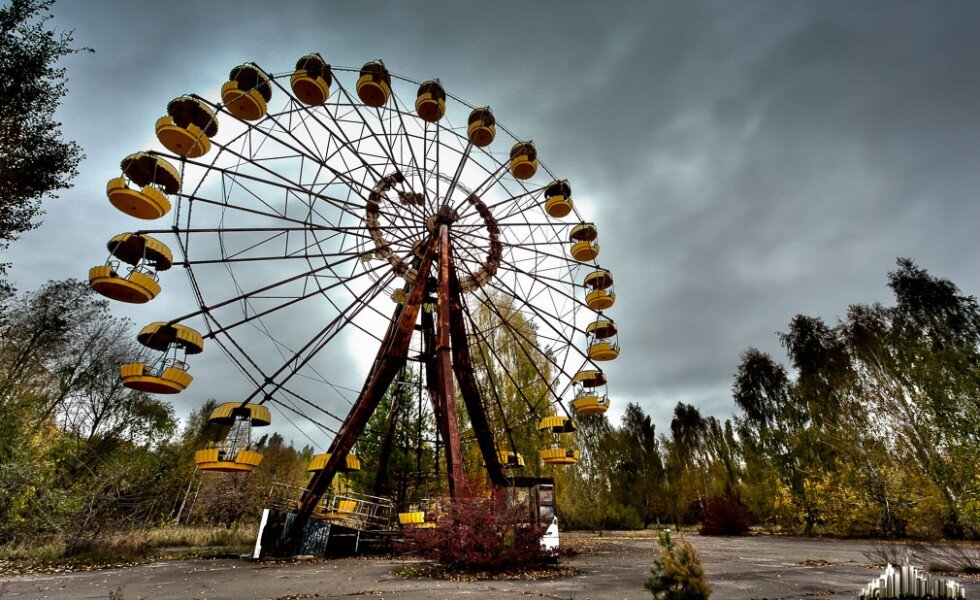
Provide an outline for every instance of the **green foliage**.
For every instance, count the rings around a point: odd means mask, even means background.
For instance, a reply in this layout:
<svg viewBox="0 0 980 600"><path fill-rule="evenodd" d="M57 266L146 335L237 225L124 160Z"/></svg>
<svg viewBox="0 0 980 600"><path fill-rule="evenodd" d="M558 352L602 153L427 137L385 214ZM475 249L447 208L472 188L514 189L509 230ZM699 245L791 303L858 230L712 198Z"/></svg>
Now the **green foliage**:
<svg viewBox="0 0 980 600"><path fill-rule="evenodd" d="M733 389L734 400L743 413L736 419L746 473L743 483L752 512L765 521L810 532L819 525L839 533L897 536L909 534L960 537L980 534L975 507L980 471L980 376L980 309L975 298L962 295L950 281L932 276L908 259L899 259L897 269L889 274L889 286L895 295L896 305L853 305L841 321L832 327L817 318L798 315L780 337L798 377L792 381L772 358L751 348L743 354Z"/></svg>
<svg viewBox="0 0 980 600"><path fill-rule="evenodd" d="M396 505L403 506L417 502L438 492L429 480L429 475L434 469L434 450L430 442L435 436L435 425L430 411L420 410L422 404L429 402L426 391L421 388L419 373L406 368L393 386L386 392L355 446L356 452L362 463L362 470L346 476L352 487L359 492L372 495L390 495L395 499ZM386 468L379 470L383 446L390 424L391 430L389 455Z"/></svg>
<svg viewBox="0 0 980 600"><path fill-rule="evenodd" d="M674 539L666 529L659 538L660 554L651 570L651 576L645 583L644 587L658 600L704 600L710 597L712 589L707 583L699 554L690 542L682 537Z"/></svg>
<svg viewBox="0 0 980 600"><path fill-rule="evenodd" d="M61 139L60 123L54 121L54 114L67 92L65 68L57 66L60 60L75 53L89 50L72 47L73 31L54 31L48 27L53 0L10 0L9 4L0 7L0 102L0 199L0 250L4 249L22 233L39 226L35 218L42 212L41 200L58 190L70 187L83 156L77 143ZM1 274L7 265L0 265Z"/></svg>

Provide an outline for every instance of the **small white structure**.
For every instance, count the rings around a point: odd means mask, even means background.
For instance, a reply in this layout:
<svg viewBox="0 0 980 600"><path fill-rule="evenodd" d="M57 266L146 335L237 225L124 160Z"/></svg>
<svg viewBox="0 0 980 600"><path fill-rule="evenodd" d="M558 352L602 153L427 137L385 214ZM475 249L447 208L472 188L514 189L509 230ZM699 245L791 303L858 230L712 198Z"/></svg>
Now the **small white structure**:
<svg viewBox="0 0 980 600"><path fill-rule="evenodd" d="M557 554L559 547L559 534L558 521L557 517L553 517L551 524L547 528L540 540L541 547L546 553Z"/></svg>
<svg viewBox="0 0 980 600"><path fill-rule="evenodd" d="M878 578L870 582L858 596L858 600L887 599L903 600L917 598L931 598L966 599L965 589L959 584L949 579L934 576L928 573L920 572L914 567L907 563L900 567L896 568L889 564Z"/></svg>

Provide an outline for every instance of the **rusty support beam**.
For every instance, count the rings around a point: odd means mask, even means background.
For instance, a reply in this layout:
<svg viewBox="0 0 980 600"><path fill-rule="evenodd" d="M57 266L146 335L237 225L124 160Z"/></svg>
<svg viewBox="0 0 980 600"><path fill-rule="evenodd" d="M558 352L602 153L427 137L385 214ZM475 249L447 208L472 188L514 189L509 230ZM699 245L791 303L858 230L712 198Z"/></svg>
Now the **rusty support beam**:
<svg viewBox="0 0 980 600"><path fill-rule="evenodd" d="M442 408L447 475L450 496L455 497L467 489L463 469L452 362L452 354L450 328L450 280L452 260L448 225L443 223L439 227L439 269L437 302L435 359L437 396Z"/></svg>
<svg viewBox="0 0 980 600"><path fill-rule="evenodd" d="M494 486L503 487L508 486L508 479L500 462L493 433L475 376L465 328L460 286L454 265L450 264L449 279L450 309L450 329L454 370L472 427L485 462L490 481Z"/></svg>
<svg viewBox="0 0 980 600"><path fill-rule="evenodd" d="M418 276L404 305L398 306L364 385L328 450L331 455L323 469L315 474L308 484L300 501L298 509L297 527L312 513L316 505L329 486L340 465L345 464L346 458L397 373L406 363L410 344L426 285L427 275L430 271L437 246L438 237L432 236L419 266Z"/></svg>

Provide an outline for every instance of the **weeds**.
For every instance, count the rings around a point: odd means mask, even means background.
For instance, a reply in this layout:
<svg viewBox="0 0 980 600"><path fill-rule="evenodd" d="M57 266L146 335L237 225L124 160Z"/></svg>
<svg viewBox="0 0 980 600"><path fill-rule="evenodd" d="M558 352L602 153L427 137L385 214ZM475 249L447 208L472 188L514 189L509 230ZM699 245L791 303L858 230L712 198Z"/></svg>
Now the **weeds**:
<svg viewBox="0 0 980 600"><path fill-rule="evenodd" d="M892 544L882 543L874 544L871 551L865 553L866 557L874 562L882 564L900 565L907 562L924 565L931 571L970 574L980 574L980 545L964 543L940 542L911 542L907 544Z"/></svg>
<svg viewBox="0 0 980 600"><path fill-rule="evenodd" d="M142 562L151 559L164 559L172 557L203 556L218 554L241 553L253 544L256 533L255 527L163 527L136 532L107 535L95 540L66 539L53 537L30 544L22 543L0 547L0 572L19 572L64 569L68 570L98 568Z"/></svg>

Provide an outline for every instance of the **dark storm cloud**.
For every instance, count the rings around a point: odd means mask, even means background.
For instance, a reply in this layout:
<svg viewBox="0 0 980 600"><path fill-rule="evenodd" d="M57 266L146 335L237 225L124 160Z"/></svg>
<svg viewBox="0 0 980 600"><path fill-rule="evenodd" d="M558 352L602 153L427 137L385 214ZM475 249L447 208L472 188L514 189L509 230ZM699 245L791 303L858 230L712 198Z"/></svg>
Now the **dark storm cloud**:
<svg viewBox="0 0 980 600"><path fill-rule="evenodd" d="M79 276L102 254L101 243L122 226L107 209L101 189L123 155L152 143L152 124L169 98L187 91L214 93L230 66L251 59L275 71L288 70L297 56L318 49L335 64L354 65L382 56L394 71L420 79L439 76L449 90L476 104L491 104L502 123L519 135L536 140L543 162L572 181L577 201L593 210L602 240L601 263L616 274L619 299L611 314L621 326L624 352L609 368L613 398L640 402L664 426L676 401L696 402L706 414L730 415L729 384L741 351L752 344L781 356L774 334L798 311L833 319L854 302L889 300L883 281L896 256L910 256L972 293L980 289L974 231L980 218L976 197L980 94L978 21L980 7L973 3L843 2L510 3L418 2L242 3L108 3L63 1L54 7L60 23L77 29L78 40L99 52L70 60L71 92L62 114L67 136L79 139L89 155L75 189L49 205L45 225L12 248L15 278L24 289L50 278ZM180 285L156 310L175 311L188 301ZM72 253L56 250L44 240L75 231ZM338 352L335 364L348 369L353 359Z"/></svg>

